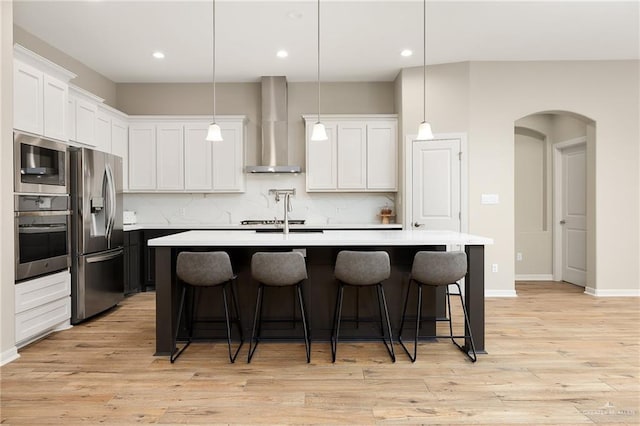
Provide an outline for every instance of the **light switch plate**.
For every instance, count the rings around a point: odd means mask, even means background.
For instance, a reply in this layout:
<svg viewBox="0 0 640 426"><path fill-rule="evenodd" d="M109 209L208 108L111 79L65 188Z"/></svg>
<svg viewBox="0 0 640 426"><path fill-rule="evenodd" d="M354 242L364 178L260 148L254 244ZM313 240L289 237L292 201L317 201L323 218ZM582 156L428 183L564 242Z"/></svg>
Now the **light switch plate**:
<svg viewBox="0 0 640 426"><path fill-rule="evenodd" d="M499 204L499 195L497 194L482 194L481 199L481 204Z"/></svg>

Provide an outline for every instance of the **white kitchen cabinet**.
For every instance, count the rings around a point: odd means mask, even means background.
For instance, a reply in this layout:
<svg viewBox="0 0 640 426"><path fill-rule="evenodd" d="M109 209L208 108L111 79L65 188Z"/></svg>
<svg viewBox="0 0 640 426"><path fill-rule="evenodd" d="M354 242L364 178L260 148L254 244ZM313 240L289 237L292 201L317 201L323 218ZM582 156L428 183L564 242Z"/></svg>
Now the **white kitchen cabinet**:
<svg viewBox="0 0 640 426"><path fill-rule="evenodd" d="M212 158L212 143L205 140L208 129L208 123L197 123L193 124L186 124L184 130L184 150L185 172L185 189L192 191L211 191L213 187Z"/></svg>
<svg viewBox="0 0 640 426"><path fill-rule="evenodd" d="M129 176L129 189L133 191L138 190L156 190L156 124L139 123L129 125L129 162L128 166Z"/></svg>
<svg viewBox="0 0 640 426"><path fill-rule="evenodd" d="M111 118L111 150L112 154L119 156L123 159L122 171L123 185L123 190L129 190L128 175L129 175L128 166L128 124L126 121L116 118Z"/></svg>
<svg viewBox="0 0 640 426"><path fill-rule="evenodd" d="M184 141L183 124L168 123L156 125L156 161L157 189L163 191L184 190Z"/></svg>
<svg viewBox="0 0 640 426"><path fill-rule="evenodd" d="M14 69L13 73L14 87L14 128L20 130L64 141L68 139L67 126L68 81L76 75L18 45L14 45Z"/></svg>
<svg viewBox="0 0 640 426"><path fill-rule="evenodd" d="M217 122L221 128L224 141L218 142L205 141L210 118L171 116L132 116L130 123L129 156L129 191L137 192L244 192L244 152L245 116L217 116ZM155 178L151 179L151 167L155 172ZM155 128L155 134L150 132Z"/></svg>
<svg viewBox="0 0 640 426"><path fill-rule="evenodd" d="M326 127L329 141L310 141L312 125L317 121L316 115L304 116L306 123L306 170L307 192L397 192L397 117L393 115L324 115L322 121Z"/></svg>
<svg viewBox="0 0 640 426"><path fill-rule="evenodd" d="M96 127L97 105L89 101L83 99L77 98L74 103L76 128L74 141L94 147L96 144Z"/></svg>
<svg viewBox="0 0 640 426"><path fill-rule="evenodd" d="M95 149L105 152L110 153L112 152L111 131L111 117L109 113L99 108L98 107L95 117Z"/></svg>
<svg viewBox="0 0 640 426"><path fill-rule="evenodd" d="M70 274L68 270L16 284L15 289L15 337L18 348L53 331L68 328L70 324L71 311L70 286Z"/></svg>

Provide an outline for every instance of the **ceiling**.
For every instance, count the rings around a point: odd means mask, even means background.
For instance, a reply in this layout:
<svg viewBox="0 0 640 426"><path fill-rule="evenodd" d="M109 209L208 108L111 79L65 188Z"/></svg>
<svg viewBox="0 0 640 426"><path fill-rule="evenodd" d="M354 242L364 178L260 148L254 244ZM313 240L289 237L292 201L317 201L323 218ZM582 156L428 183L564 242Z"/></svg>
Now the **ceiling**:
<svg viewBox="0 0 640 426"><path fill-rule="evenodd" d="M212 1L125 1L121 0L61 1L14 0L14 23L39 38L116 82L205 82L212 80ZM624 59L640 59L640 2L546 1L532 2L510 1L429 1L427 7L427 64L467 61L607 60ZM257 81L261 75L286 75L289 81L314 81L317 77L317 3L313 1L271 1L217 0L216 8L216 81L235 82ZM422 0L382 0L356 1L322 0L321 5L321 72L323 81L392 81L401 68L422 65L423 21ZM162 50L166 56L163 60L153 59L152 52L156 50ZM284 59L276 58L278 49L286 49L290 55ZM407 58L399 55L402 49L413 49L414 55Z"/></svg>

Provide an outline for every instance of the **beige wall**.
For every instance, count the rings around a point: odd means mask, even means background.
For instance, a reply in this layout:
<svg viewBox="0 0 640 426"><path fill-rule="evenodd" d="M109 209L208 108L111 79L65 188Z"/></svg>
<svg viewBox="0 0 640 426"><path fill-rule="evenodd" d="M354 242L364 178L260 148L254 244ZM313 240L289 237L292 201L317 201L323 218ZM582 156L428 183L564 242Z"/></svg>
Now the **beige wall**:
<svg viewBox="0 0 640 426"><path fill-rule="evenodd" d="M52 46L17 26L13 26L13 33L14 41L28 49L66 69L78 75L71 83L96 95L104 99L105 103L116 108L116 87L115 83L77 60Z"/></svg>
<svg viewBox="0 0 640 426"><path fill-rule="evenodd" d="M193 84L131 84L117 84L118 109L130 115L193 115L212 114L212 87L211 83ZM390 82L346 82L344 83L325 83L321 85L321 114L348 113L394 113L394 84ZM260 83L217 83L216 88L216 113L221 115L230 114L245 114L248 119L248 130L246 150L246 164L258 164L260 157L259 144L261 136L261 92ZM317 113L317 83L306 83L288 82L289 155L289 163L304 166L305 162L303 114Z"/></svg>
<svg viewBox="0 0 640 426"><path fill-rule="evenodd" d="M479 62L471 64L470 73L469 179L470 183L470 232L493 237L497 243L486 250L487 264L499 263L499 273L488 273L486 286L500 290L513 288L514 266L514 198L513 174L514 144L513 124L516 120L532 113L558 110L578 113L595 120L595 139L593 161L595 198L587 200L594 210L595 232L592 236L597 242L597 246L590 244L588 260L596 263L589 268L594 275L588 278L587 286L595 286L600 293L613 289L635 291L639 290L640 274L638 263L639 242L638 235L639 199L636 187L623 182L638 182L639 117L638 92L638 61L576 62ZM479 205L481 193L499 193L502 202L497 205Z"/></svg>
<svg viewBox="0 0 640 426"><path fill-rule="evenodd" d="M13 5L12 1L0 1L0 142L0 175L0 364L10 360L15 354L14 307L14 233L13 210L13 146L12 142L13 118L13 69L12 65L13 47L12 37Z"/></svg>

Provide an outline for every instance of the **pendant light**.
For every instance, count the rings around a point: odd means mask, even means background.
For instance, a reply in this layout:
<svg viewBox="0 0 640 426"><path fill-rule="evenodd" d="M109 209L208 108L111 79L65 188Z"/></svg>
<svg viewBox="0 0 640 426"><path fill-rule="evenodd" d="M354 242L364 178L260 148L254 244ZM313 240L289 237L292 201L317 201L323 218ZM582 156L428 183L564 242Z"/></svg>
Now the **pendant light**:
<svg viewBox="0 0 640 426"><path fill-rule="evenodd" d="M220 126L216 122L216 107L215 92L216 88L215 81L215 27L216 23L215 14L215 0L213 0L212 24L213 42L212 54L213 60L212 59L213 67L213 122L209 125L208 132L206 138L207 141L218 142L223 141Z"/></svg>
<svg viewBox="0 0 640 426"><path fill-rule="evenodd" d="M321 123L320 118L320 0L317 0L317 19L318 23L317 28L317 72L318 98L318 121L313 125L311 139L313 141L324 141L328 140L328 138L324 124Z"/></svg>
<svg viewBox="0 0 640 426"><path fill-rule="evenodd" d="M426 120L426 0L423 0L423 122L419 126L418 131L418 135L415 140L429 140L434 138L431 126Z"/></svg>

